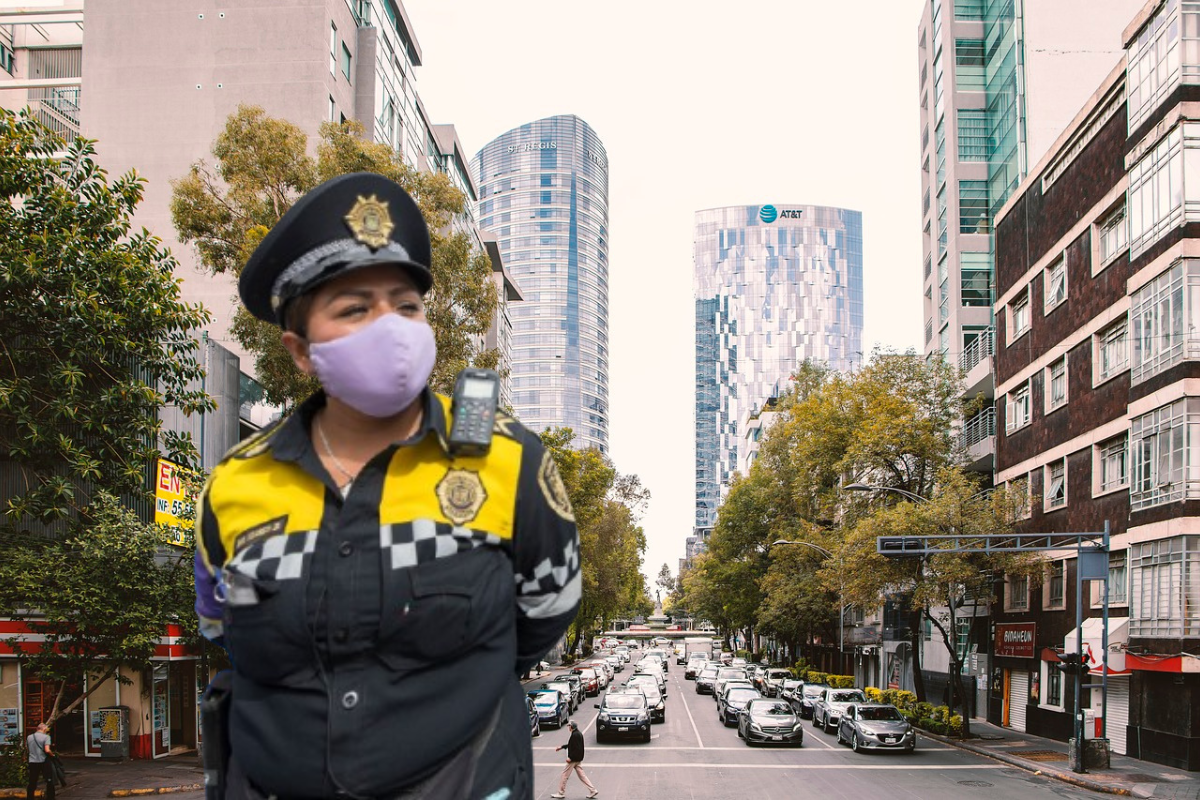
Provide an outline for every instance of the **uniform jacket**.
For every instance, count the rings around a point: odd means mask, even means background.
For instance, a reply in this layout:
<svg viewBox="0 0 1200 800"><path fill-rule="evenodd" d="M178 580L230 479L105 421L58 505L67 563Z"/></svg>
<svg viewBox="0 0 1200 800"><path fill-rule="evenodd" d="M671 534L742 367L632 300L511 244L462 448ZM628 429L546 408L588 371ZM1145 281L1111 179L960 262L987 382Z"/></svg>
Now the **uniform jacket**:
<svg viewBox="0 0 1200 800"><path fill-rule="evenodd" d="M230 737L233 756L255 785L286 799L335 796L385 797L429 775L501 715L474 783L480 797L496 789L532 787L527 711L517 676L541 659L574 617L580 598L579 545L569 500L552 458L538 438L510 417L498 414L491 450L484 458L452 458L447 447L449 399L426 391L422 428L410 441L390 446L365 466L344 498L318 459L310 435L312 417L325 401L320 393L272 428L234 448L211 474L197 513L196 605L203 631L228 649L234 668Z"/></svg>

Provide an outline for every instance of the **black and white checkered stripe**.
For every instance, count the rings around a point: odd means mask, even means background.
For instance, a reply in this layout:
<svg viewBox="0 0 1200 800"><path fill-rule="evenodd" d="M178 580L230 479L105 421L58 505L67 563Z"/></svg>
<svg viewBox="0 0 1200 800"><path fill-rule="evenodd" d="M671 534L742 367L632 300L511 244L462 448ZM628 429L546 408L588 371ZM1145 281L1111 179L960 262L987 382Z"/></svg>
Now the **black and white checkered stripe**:
<svg viewBox="0 0 1200 800"><path fill-rule="evenodd" d="M409 523L385 525L380 526L380 546L386 563L390 563L391 569L401 569L468 551L483 545L499 546L503 543L497 534L434 521L430 519L419 519Z"/></svg>
<svg viewBox="0 0 1200 800"><path fill-rule="evenodd" d="M564 546L560 559L557 555L543 559L529 575L519 573L514 576L517 584L518 606L529 618L544 618L556 616L572 609L581 597L581 576L577 541L572 540Z"/></svg>
<svg viewBox="0 0 1200 800"><path fill-rule="evenodd" d="M304 573L305 559L315 551L318 532L312 531L278 534L254 543L235 553L224 569L258 580L288 580L300 578Z"/></svg>

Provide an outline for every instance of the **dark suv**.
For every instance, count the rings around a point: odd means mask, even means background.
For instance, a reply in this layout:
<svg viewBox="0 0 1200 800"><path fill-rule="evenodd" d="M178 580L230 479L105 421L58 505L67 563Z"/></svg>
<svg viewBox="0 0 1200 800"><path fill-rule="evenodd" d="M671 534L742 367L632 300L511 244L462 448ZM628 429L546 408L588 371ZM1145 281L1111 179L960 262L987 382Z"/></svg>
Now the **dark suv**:
<svg viewBox="0 0 1200 800"><path fill-rule="evenodd" d="M623 737L639 739L644 742L651 741L651 718L646 695L639 691L608 691L601 702L594 705L600 710L597 719L596 742L603 742L611 738Z"/></svg>

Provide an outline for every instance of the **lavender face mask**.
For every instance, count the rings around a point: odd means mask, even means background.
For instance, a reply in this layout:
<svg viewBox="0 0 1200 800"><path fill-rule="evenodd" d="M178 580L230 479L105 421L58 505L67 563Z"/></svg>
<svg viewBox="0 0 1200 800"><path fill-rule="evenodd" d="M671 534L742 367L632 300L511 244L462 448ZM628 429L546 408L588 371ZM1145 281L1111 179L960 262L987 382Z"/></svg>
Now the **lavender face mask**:
<svg viewBox="0 0 1200 800"><path fill-rule="evenodd" d="M335 340L310 345L310 354L317 377L328 394L367 416L385 418L395 415L409 406L426 386L436 360L436 345L432 329L427 323L413 321L394 313L388 313L359 331Z"/></svg>

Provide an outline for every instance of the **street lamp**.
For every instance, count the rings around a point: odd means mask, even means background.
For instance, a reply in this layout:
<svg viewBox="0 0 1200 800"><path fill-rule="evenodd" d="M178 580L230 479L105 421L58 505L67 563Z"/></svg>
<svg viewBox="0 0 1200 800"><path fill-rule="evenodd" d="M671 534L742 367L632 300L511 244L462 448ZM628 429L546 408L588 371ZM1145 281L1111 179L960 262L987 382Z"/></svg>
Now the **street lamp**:
<svg viewBox="0 0 1200 800"><path fill-rule="evenodd" d="M839 659L838 670L843 669L844 649L844 632L845 622L844 613L845 609L844 598L844 574L839 569ZM822 547L808 542L782 539L773 542L771 546L782 545L797 545L807 547L823 554L828 558L833 558L833 554L828 550Z"/></svg>

